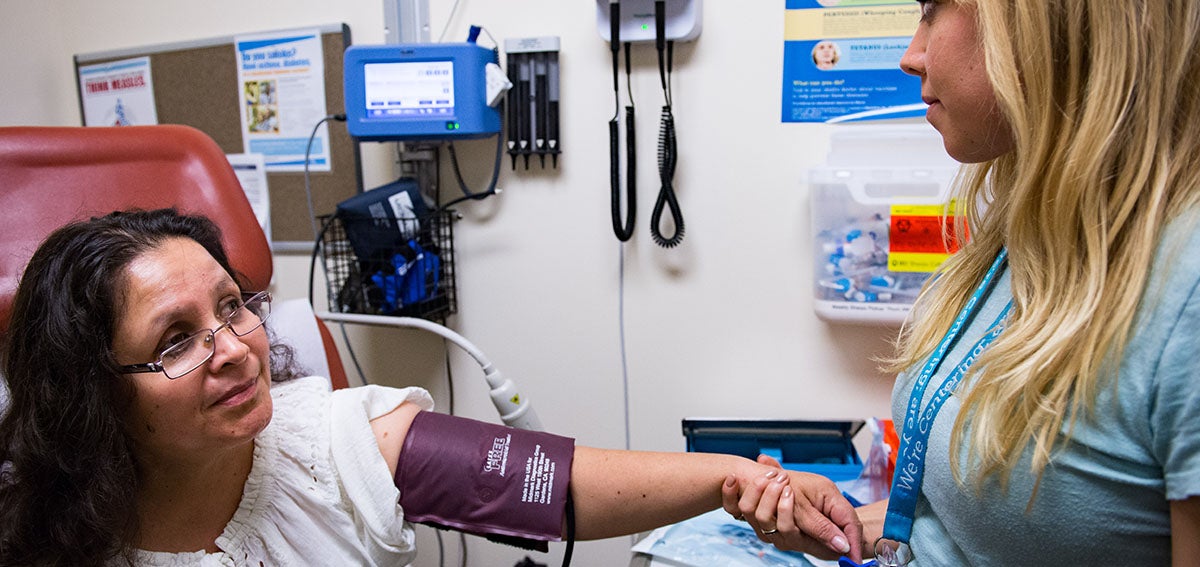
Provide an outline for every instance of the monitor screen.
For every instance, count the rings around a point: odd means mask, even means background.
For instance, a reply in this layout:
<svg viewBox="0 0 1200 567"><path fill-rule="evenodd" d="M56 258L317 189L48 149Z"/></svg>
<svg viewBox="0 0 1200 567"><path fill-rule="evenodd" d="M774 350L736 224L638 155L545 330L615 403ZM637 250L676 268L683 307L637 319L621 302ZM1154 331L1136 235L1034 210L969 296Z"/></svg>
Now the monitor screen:
<svg viewBox="0 0 1200 567"><path fill-rule="evenodd" d="M450 61L422 61L418 62L390 62L365 64L363 70L365 97L365 119L390 119L426 119L453 116L455 111L454 80L454 63Z"/></svg>
<svg viewBox="0 0 1200 567"><path fill-rule="evenodd" d="M487 66L497 64L497 51L471 43L439 43L435 44L373 45L352 45L345 51L343 80L347 129L351 136L361 141L434 140L482 138L497 134L501 128L500 111L488 104Z"/></svg>

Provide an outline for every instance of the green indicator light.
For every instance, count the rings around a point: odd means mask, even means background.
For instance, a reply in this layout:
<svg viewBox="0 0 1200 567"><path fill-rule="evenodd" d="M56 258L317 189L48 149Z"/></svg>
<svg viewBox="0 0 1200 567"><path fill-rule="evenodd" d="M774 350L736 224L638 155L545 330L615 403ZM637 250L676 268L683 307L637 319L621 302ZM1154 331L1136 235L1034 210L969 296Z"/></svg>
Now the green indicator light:
<svg viewBox="0 0 1200 567"><path fill-rule="evenodd" d="M643 24L642 27L643 30L647 30L649 29L649 25L647 24Z"/></svg>
<svg viewBox="0 0 1200 567"><path fill-rule="evenodd" d="M449 130L458 130L460 126L459 127L459 123L451 121L446 123L446 129Z"/></svg>

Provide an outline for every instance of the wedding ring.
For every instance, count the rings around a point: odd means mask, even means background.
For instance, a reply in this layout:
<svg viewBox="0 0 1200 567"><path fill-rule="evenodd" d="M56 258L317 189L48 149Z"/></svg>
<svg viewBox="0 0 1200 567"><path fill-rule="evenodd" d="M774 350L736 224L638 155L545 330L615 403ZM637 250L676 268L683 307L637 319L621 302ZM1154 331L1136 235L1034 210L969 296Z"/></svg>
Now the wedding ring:
<svg viewBox="0 0 1200 567"><path fill-rule="evenodd" d="M763 530L762 533L764 536L768 535L772 535L778 532L778 530L776 529L771 529L769 530Z"/></svg>

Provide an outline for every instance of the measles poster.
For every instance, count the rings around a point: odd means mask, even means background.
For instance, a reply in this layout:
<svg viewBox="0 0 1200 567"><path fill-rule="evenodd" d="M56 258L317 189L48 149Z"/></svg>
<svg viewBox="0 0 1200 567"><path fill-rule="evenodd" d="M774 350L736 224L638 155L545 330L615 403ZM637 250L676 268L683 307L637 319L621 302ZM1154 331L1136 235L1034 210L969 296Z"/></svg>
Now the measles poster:
<svg viewBox="0 0 1200 567"><path fill-rule="evenodd" d="M78 67L84 126L121 126L158 124L152 83L149 57L134 58Z"/></svg>
<svg viewBox="0 0 1200 567"><path fill-rule="evenodd" d="M786 0L782 98L782 122L837 122L916 117L924 115L925 106L920 100L920 79L902 73L898 65L920 20L920 7L910 0Z"/></svg>
<svg viewBox="0 0 1200 567"><path fill-rule="evenodd" d="M309 171L330 171L328 128L322 121L326 115L326 104L323 56L320 33L316 30L293 31L238 37L235 41L238 64L238 97L241 102L241 129L245 154L263 154L267 171L305 171L306 155ZM321 124L310 143L309 138L317 124Z"/></svg>

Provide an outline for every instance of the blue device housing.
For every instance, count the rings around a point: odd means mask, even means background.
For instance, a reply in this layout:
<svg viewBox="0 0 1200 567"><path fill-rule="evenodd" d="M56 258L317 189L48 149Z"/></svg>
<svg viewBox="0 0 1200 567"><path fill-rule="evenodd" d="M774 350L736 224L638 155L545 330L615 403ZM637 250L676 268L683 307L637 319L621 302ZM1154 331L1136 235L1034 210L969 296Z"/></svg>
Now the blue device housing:
<svg viewBox="0 0 1200 567"><path fill-rule="evenodd" d="M500 112L487 104L485 66L497 62L496 52L472 43L440 43L436 44L352 45L344 53L344 96L348 130L351 136L363 141L442 140L483 138L499 133L501 125ZM379 79L381 70L391 74L392 81L382 85ZM416 89L410 89L401 83L411 83Z"/></svg>
<svg viewBox="0 0 1200 567"><path fill-rule="evenodd" d="M687 441L687 451L732 454L754 460L760 453L772 456L786 469L820 474L834 481L854 480L861 475L863 464L851 440L866 422L862 420L828 421L743 419L714 419L692 418L682 420L683 432Z"/></svg>

